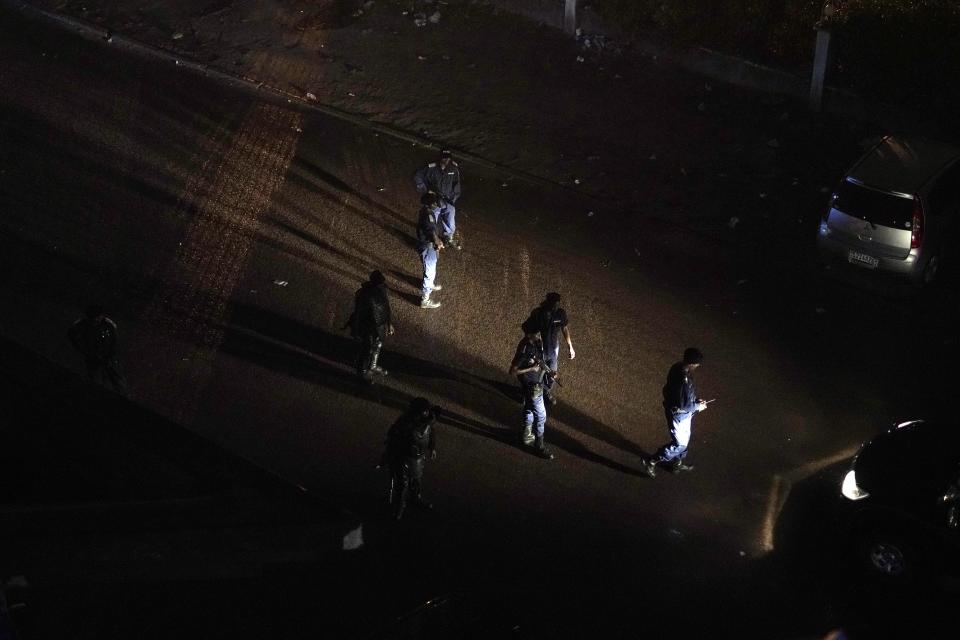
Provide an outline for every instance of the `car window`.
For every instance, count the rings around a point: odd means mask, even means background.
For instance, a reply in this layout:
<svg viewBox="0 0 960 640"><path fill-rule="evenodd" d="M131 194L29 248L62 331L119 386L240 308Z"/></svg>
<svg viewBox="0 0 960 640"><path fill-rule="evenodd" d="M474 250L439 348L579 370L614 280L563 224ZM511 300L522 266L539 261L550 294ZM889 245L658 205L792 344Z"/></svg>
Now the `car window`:
<svg viewBox="0 0 960 640"><path fill-rule="evenodd" d="M956 213L960 200L960 162L956 162L937 179L936 185L931 192L928 198L929 207L933 214Z"/></svg>
<svg viewBox="0 0 960 640"><path fill-rule="evenodd" d="M850 215L867 221L877 225L906 229L910 228L915 204L913 199L899 196L863 186L844 180L837 189L832 206L836 209Z"/></svg>

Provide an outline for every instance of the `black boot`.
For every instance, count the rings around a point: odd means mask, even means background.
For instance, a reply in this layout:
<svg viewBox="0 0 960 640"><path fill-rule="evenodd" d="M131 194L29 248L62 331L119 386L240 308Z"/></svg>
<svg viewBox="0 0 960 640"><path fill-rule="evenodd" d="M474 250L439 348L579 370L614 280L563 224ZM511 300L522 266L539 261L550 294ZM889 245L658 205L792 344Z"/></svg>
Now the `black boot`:
<svg viewBox="0 0 960 640"><path fill-rule="evenodd" d="M520 435L520 444L527 447L531 446L534 442L534 437L531 425L525 425L522 429Z"/></svg>
<svg viewBox="0 0 960 640"><path fill-rule="evenodd" d="M646 475L651 478L656 478L656 469L659 461L655 458L651 458L643 462Z"/></svg>
<svg viewBox="0 0 960 640"><path fill-rule="evenodd" d="M550 450L545 446L544 439L542 436L537 436L535 442L534 449L538 456L544 459L549 460L553 460L554 456Z"/></svg>
<svg viewBox="0 0 960 640"><path fill-rule="evenodd" d="M682 459L676 459L671 465L670 469L672 473L677 474L682 472L686 472L693 471L694 467L691 465L687 465L683 463Z"/></svg>
<svg viewBox="0 0 960 640"><path fill-rule="evenodd" d="M423 499L422 495L418 494L413 497L412 501L415 506L422 509L429 510L433 509L433 504Z"/></svg>
<svg viewBox="0 0 960 640"><path fill-rule="evenodd" d="M388 375L388 371L380 367L378 363L383 344L379 338L376 338L373 343L370 355L370 366L369 368L370 372L384 376Z"/></svg>
<svg viewBox="0 0 960 640"><path fill-rule="evenodd" d="M419 508L427 510L433 509L433 505L423 499L422 492L422 487L419 481L416 480L412 482L411 490L412 492L412 501L413 505Z"/></svg>

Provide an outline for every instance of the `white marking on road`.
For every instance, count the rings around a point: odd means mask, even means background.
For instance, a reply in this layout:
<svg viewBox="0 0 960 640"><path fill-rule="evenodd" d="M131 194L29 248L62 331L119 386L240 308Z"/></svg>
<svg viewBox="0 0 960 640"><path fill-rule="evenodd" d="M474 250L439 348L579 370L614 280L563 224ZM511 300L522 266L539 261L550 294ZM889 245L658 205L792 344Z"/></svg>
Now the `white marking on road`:
<svg viewBox="0 0 960 640"><path fill-rule="evenodd" d="M809 462L784 474L775 474L772 479L770 490L760 538L762 552L770 552L774 550L774 531L776 523L781 511L787 500L793 484L825 468L843 460L852 457L860 446L856 445L830 456Z"/></svg>

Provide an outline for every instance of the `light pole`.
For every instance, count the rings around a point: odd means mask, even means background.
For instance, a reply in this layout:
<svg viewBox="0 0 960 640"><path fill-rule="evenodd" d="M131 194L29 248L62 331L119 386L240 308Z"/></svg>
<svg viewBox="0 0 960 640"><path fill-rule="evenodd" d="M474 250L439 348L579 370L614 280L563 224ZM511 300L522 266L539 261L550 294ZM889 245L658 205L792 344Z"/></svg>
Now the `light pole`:
<svg viewBox="0 0 960 640"><path fill-rule="evenodd" d="M564 14L563 29L566 34L571 35L575 34L577 25L576 20L576 10L577 0L565 0Z"/></svg>
<svg viewBox="0 0 960 640"><path fill-rule="evenodd" d="M823 4L820 20L815 24L816 36L815 54L810 88L809 105L812 111L819 112L823 109L823 93L827 74L830 62L831 24L836 12L834 2L829 0Z"/></svg>

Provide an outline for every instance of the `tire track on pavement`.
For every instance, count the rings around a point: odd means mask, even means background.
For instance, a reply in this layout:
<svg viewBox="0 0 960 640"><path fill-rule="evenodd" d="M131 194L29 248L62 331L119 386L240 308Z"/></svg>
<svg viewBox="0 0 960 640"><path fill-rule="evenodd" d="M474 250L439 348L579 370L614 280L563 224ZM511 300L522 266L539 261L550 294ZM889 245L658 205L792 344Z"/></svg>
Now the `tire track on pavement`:
<svg viewBox="0 0 960 640"><path fill-rule="evenodd" d="M192 423L213 368L216 353L223 340L229 301L241 277L248 253L257 238L262 216L270 207L272 196L281 186L297 145L303 115L273 105L258 104L249 111L228 144L216 149L188 181L174 215L192 214L192 219L170 265L158 278L160 284L145 311L142 324L145 332L153 335L166 352L165 364L153 372L156 382L147 390L151 403L183 424Z"/></svg>

